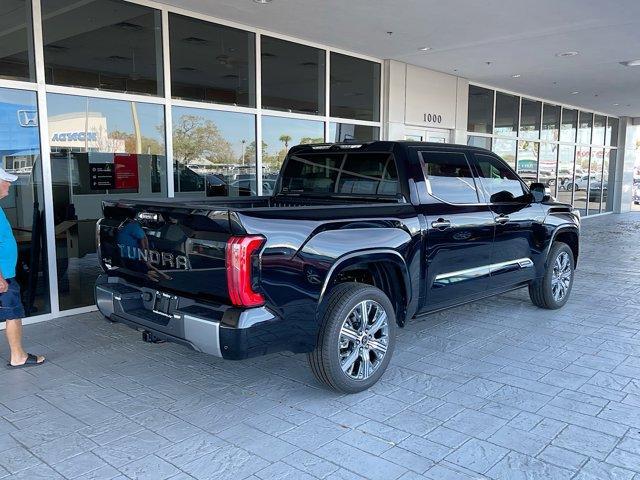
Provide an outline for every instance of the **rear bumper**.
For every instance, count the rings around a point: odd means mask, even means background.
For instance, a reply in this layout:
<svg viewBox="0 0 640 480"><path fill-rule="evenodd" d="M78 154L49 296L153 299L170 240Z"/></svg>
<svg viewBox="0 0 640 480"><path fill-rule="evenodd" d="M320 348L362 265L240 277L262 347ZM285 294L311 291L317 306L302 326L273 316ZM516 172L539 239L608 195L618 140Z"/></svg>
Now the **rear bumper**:
<svg viewBox="0 0 640 480"><path fill-rule="evenodd" d="M156 296L163 293L150 288L137 286L127 282L121 278L101 275L96 282L95 291L96 304L100 312L107 318L127 325L138 330L151 332L156 338L184 345L194 350L227 359L242 359L261 355L274 351L285 349L268 341L269 336L265 336L264 332L278 327L281 320L264 307L242 310L227 306L211 306L186 297L164 295L171 301L170 314L156 312L154 308Z"/></svg>

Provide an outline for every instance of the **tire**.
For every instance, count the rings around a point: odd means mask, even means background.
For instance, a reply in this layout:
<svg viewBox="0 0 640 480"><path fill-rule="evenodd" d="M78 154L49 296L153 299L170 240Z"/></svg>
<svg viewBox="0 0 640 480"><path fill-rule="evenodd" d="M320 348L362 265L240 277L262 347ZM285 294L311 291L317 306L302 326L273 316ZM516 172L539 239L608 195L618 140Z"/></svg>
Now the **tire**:
<svg viewBox="0 0 640 480"><path fill-rule="evenodd" d="M397 327L396 318L392 303L383 291L370 285L355 283L345 283L334 287L324 301L319 313L321 325L315 350L307 355L312 372L318 381L335 390L345 393L355 393L363 391L374 385L384 373L393 354ZM369 328L362 328L360 321L361 306L364 302L371 317L367 323ZM377 331L371 331L384 312L386 319L385 324L379 324Z"/></svg>
<svg viewBox="0 0 640 480"><path fill-rule="evenodd" d="M565 305L569 298L573 283L574 277L574 267L575 263L572 250L568 245L562 242L554 242L550 250L546 266L545 272L543 277L532 282L529 286L529 293L532 303L540 308L551 309L558 309Z"/></svg>

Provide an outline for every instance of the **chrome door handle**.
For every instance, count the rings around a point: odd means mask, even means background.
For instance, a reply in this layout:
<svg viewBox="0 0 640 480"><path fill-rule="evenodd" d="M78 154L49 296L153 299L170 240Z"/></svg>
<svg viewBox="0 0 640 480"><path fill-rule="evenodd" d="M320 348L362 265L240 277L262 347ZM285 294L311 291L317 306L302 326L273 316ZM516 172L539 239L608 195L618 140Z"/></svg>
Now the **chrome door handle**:
<svg viewBox="0 0 640 480"><path fill-rule="evenodd" d="M500 224L506 224L510 220L509 216L501 215L495 218L495 223Z"/></svg>
<svg viewBox="0 0 640 480"><path fill-rule="evenodd" d="M431 223L432 228L437 229L445 229L450 227L452 223L448 220L447 220L441 218Z"/></svg>

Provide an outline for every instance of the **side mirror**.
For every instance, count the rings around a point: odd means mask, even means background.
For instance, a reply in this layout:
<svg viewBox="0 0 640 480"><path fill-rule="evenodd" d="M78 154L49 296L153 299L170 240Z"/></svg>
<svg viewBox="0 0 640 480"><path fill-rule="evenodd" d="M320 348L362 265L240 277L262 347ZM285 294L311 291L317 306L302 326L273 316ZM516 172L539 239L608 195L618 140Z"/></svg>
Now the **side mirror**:
<svg viewBox="0 0 640 480"><path fill-rule="evenodd" d="M546 186L542 183L537 182L533 182L530 186L530 191L533 197L534 203L540 203L544 201L548 196L547 190Z"/></svg>

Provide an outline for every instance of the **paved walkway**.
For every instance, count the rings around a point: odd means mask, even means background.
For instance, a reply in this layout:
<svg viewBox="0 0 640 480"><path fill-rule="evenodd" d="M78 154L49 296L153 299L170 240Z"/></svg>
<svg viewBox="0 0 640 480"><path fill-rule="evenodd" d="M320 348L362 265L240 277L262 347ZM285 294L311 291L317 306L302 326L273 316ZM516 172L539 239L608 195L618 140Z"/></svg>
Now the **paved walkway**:
<svg viewBox="0 0 640 480"><path fill-rule="evenodd" d="M48 366L16 372L0 369L0 476L15 479L110 478L285 479L480 479L640 479L640 423L640 212L621 216L604 216L584 221L581 259L571 300L563 310L551 312L533 308L524 290L434 315L402 329L392 366L377 387L359 395L343 396L318 388L302 355L275 355L238 363L225 362L170 344L153 345L142 343L138 334L124 326L106 323L95 313L26 327L27 346L49 356Z"/></svg>

